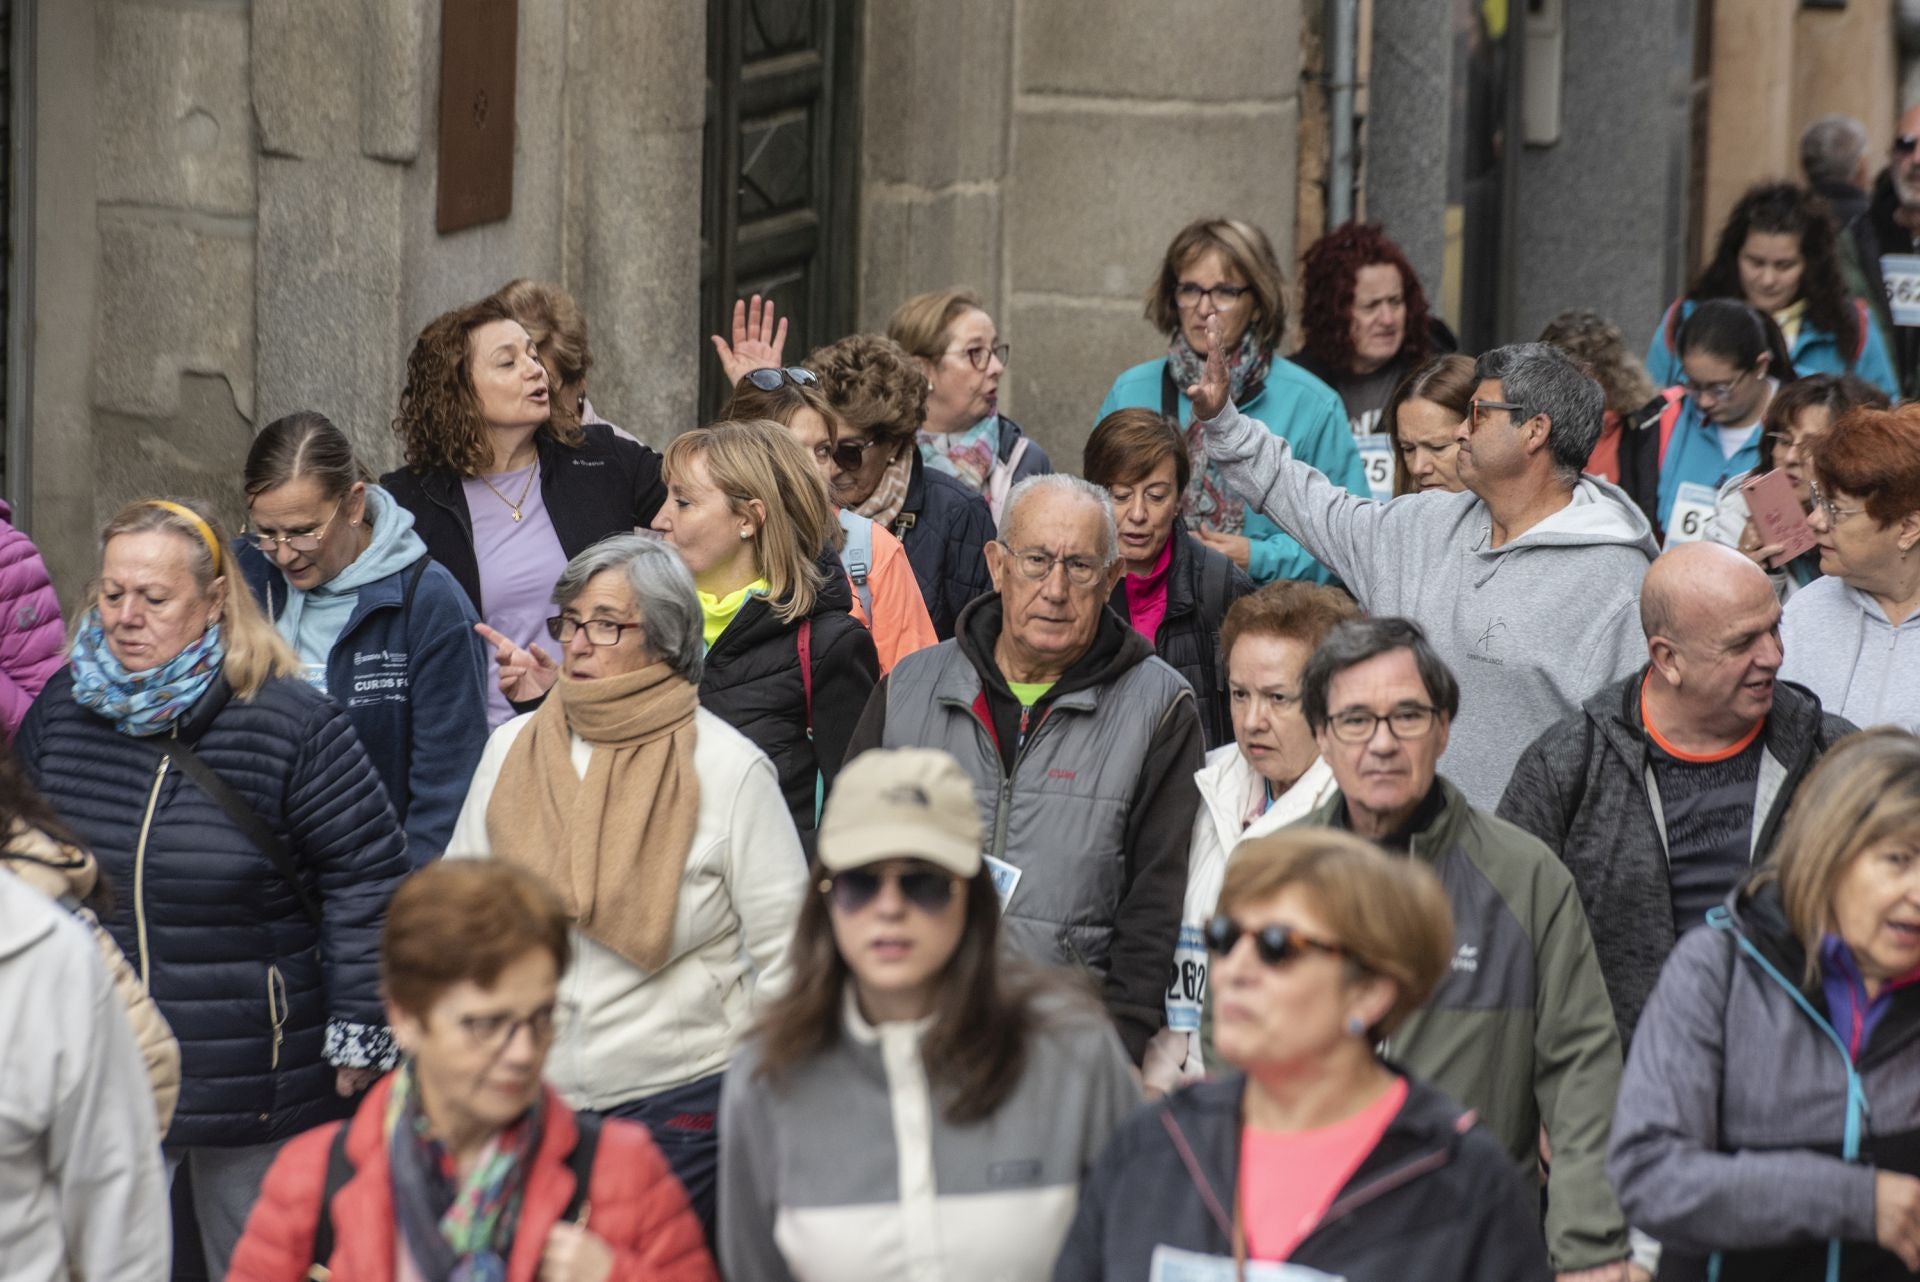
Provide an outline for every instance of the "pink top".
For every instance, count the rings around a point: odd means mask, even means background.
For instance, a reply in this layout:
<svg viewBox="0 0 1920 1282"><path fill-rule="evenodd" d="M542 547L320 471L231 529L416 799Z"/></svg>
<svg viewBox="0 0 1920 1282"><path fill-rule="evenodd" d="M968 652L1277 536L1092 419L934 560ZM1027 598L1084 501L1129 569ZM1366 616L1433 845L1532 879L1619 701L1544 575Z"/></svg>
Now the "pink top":
<svg viewBox="0 0 1920 1282"><path fill-rule="evenodd" d="M1319 1223L1339 1192L1376 1145L1408 1097L1407 1080L1398 1077L1380 1099L1353 1116L1328 1126L1295 1132L1262 1131L1251 1127L1243 1128L1239 1196L1249 1259L1283 1262Z"/></svg>
<svg viewBox="0 0 1920 1282"><path fill-rule="evenodd" d="M1167 580L1174 534L1170 534L1153 569L1146 575L1129 574L1124 577L1131 623L1134 629L1151 642L1155 641L1157 631L1165 616L1167 604Z"/></svg>

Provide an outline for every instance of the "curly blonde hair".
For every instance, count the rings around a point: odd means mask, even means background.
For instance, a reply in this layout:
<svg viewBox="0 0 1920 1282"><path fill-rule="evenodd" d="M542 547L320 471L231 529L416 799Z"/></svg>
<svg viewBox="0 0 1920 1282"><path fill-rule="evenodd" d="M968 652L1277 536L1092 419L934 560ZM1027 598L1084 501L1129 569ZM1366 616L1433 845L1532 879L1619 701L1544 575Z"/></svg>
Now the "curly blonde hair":
<svg viewBox="0 0 1920 1282"><path fill-rule="evenodd" d="M520 320L497 294L437 316L421 332L408 358L407 376L393 430L401 438L406 466L420 471L447 468L464 477L480 476L493 465L493 452L473 382L469 344L472 333L488 323ZM576 416L553 397L550 419L539 429L564 446L575 447L584 439Z"/></svg>

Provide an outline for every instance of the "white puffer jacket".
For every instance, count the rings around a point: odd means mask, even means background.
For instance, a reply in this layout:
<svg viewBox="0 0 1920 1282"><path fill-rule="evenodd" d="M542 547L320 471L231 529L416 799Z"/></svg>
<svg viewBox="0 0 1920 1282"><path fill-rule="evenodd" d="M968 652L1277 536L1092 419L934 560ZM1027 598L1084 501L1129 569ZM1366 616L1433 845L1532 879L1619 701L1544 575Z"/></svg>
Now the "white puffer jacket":
<svg viewBox="0 0 1920 1282"><path fill-rule="evenodd" d="M572 935L574 962L561 982L556 1036L545 1073L572 1108L601 1111L703 1078L725 1068L759 1001L780 992L788 979L788 946L807 885L807 863L770 760L739 732L702 708L695 713L694 764L700 790L697 829L685 865L673 929L670 960L659 971L647 971L576 930ZM490 857L485 815L506 756L532 714L503 723L489 739L446 854L450 857ZM593 747L575 735L571 762L584 777Z"/></svg>

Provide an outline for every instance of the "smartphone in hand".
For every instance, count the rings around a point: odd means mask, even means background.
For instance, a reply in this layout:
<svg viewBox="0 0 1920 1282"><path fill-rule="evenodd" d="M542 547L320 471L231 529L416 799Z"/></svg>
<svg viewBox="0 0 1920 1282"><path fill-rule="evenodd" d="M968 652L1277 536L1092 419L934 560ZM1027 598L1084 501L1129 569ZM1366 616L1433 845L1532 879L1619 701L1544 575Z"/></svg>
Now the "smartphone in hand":
<svg viewBox="0 0 1920 1282"><path fill-rule="evenodd" d="M1814 547L1816 540L1787 476L1778 469L1745 481L1740 487L1762 546L1778 545L1783 549L1769 567L1776 569Z"/></svg>

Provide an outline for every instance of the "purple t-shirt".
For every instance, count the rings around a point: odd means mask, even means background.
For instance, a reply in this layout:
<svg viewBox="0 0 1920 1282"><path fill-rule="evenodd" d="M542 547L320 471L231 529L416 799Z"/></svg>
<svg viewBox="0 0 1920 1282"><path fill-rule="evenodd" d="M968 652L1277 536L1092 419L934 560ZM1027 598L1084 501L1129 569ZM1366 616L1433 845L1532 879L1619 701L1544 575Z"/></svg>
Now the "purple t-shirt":
<svg viewBox="0 0 1920 1282"><path fill-rule="evenodd" d="M532 466L512 472L462 480L471 518L485 622L522 647L537 643L553 653L544 622L553 611L552 592L567 560L547 512L537 479L529 483ZM488 720L490 730L511 718L515 713L490 674ZM524 488L527 497L520 505L520 519L515 522L508 500L519 499Z"/></svg>

